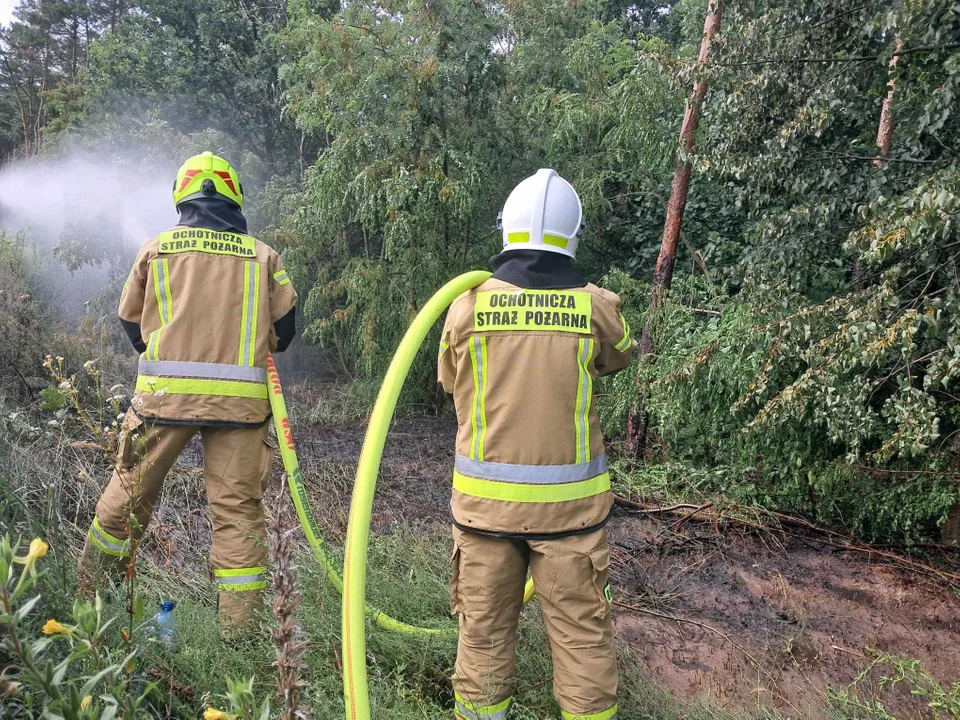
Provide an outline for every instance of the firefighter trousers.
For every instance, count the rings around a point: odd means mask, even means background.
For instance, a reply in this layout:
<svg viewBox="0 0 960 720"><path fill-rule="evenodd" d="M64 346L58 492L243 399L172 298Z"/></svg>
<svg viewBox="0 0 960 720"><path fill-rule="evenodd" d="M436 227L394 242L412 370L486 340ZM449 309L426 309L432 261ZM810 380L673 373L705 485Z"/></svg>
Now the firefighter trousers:
<svg viewBox="0 0 960 720"><path fill-rule="evenodd" d="M516 635L528 567L533 577L537 595L549 636L554 666L554 693L560 705L564 720L610 720L617 717L618 670L613 638L611 596L608 584L609 550L605 530L548 540L505 539L454 529L454 551L451 587L451 611L459 614L459 644L453 680L457 718L464 720L503 720L507 715L512 698L515 663Z"/></svg>
<svg viewBox="0 0 960 720"><path fill-rule="evenodd" d="M262 607L262 593L267 584L267 555L265 522L262 501L273 458L266 425L260 428L207 427L147 424L130 409L122 423L116 468L98 503L81 558L80 573L94 588L107 576L120 577L130 555L129 537L139 538L144 533L159 499L165 478L190 439L199 432L203 447L203 469L213 528L210 562L218 588L221 625L227 630L248 627Z"/></svg>

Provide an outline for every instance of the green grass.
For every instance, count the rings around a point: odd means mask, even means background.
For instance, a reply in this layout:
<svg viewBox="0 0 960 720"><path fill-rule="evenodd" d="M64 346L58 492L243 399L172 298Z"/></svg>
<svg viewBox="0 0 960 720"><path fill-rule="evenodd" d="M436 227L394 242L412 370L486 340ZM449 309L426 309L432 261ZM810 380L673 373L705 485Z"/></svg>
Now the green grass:
<svg viewBox="0 0 960 720"><path fill-rule="evenodd" d="M154 614L161 599L174 599L181 640L178 652L170 657L147 656L144 665L160 683L151 701L152 717L197 718L209 706L225 708L226 677L244 680L253 677L258 698L275 694L274 648L269 635L272 618L264 617L265 629L236 642L221 639L216 615L215 591L200 565L176 572L142 561L138 565L138 588L147 603L147 616ZM100 485L89 478L103 471L69 450L67 441L48 436L28 442L11 442L13 434L0 432L0 531L27 538L38 535L51 539L52 551L44 561L43 595L35 629L47 618L65 618L74 597L74 564L84 532L73 519L89 517ZM434 627L453 627L448 598L450 528L396 523L371 536L368 573L368 601L403 621ZM404 636L367 626L367 649L372 715L377 720L450 719L452 703L450 678L457 646L453 636ZM340 646L340 599L304 545L295 559L301 602L299 615L308 643L303 704L311 709L313 718L343 718ZM705 701L678 700L640 670L628 649L621 646L620 716L626 720L731 720L750 717L769 719L781 717L759 706L749 713L732 713ZM560 711L553 697L549 646L536 602L524 610L520 626L513 720L558 719ZM828 718L882 718L867 686L833 691L827 707L809 716ZM650 478L650 485L667 495L674 478L666 471L660 478ZM123 613L122 587L108 597L110 613ZM119 643L120 622L114 629L112 642Z"/></svg>
<svg viewBox="0 0 960 720"><path fill-rule="evenodd" d="M74 566L88 519L106 474L100 463L70 450L69 439L50 431L30 441L9 424L0 428L0 531L23 537L43 536L51 540L52 550L44 562L43 597L35 615L41 625L46 618L65 618L74 599ZM272 696L275 689L274 649L267 629L240 641L223 641L217 623L214 586L205 579L202 565L174 572L142 560L138 566L138 590L146 601L146 616L154 614L160 599L175 599L181 647L173 657L147 657L143 664L160 682L152 700L152 716L197 719L208 706L224 708L225 677L245 680L253 676L258 697ZM404 621L436 627L453 627L448 598L450 542L449 528L394 524L372 536L368 574L368 598L375 606ZM452 704L450 678L457 646L454 636L401 636L368 627L368 654L372 715L377 720L450 719ZM304 546L297 556L297 580L301 592L300 621L308 640L305 703L314 718L343 718L340 648L340 599ZM514 720L559 718L559 709L552 695L549 646L536 602L525 610L520 625ZM621 717L627 720L725 720L739 717L705 703L684 706L652 680L643 676L625 649L621 648ZM124 605L122 588L116 588L108 597L109 613L122 614ZM118 643L123 620L114 627L111 642Z"/></svg>
<svg viewBox="0 0 960 720"><path fill-rule="evenodd" d="M449 680L456 651L455 636L412 636L392 634L368 626L367 640L372 716L378 720L450 719L452 702ZM399 619L434 627L453 626L447 595L449 531L419 534L398 526L391 534L372 537L368 580L370 601ZM173 716L184 717L199 713L209 704L217 705L224 688L224 677L255 678L259 696L273 692L273 649L266 632L253 634L247 641L228 643L220 638L212 602L187 596L176 610L182 641L174 662L176 682L194 688L193 699L174 697ZM342 717L344 711L340 673L340 599L309 554L299 553L297 575L303 598L298 617L310 642L306 658L309 668L305 676L308 687L304 702L317 718ZM535 602L525 610L521 621L513 719L528 720L559 717L559 709L552 696L549 646ZM703 703L686 708L638 670L625 651L621 651L621 716L628 719L690 720L724 720L739 717ZM152 597L176 596L178 584L159 575L144 581L143 591Z"/></svg>

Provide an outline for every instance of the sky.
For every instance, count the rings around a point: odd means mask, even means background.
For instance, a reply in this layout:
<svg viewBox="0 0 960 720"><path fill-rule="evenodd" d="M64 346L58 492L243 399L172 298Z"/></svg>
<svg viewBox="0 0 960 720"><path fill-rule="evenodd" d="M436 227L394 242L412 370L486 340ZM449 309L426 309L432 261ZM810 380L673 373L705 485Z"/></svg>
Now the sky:
<svg viewBox="0 0 960 720"><path fill-rule="evenodd" d="M13 11L18 4L18 0L0 0L0 24L7 25L12 18Z"/></svg>

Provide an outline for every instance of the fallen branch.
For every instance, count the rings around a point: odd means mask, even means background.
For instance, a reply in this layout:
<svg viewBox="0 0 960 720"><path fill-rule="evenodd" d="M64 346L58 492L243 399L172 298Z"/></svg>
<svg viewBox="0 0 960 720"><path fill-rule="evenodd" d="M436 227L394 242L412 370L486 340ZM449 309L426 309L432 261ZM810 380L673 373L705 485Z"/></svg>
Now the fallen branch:
<svg viewBox="0 0 960 720"><path fill-rule="evenodd" d="M675 533L679 532L680 528L688 521L696 515L696 514L713 506L713 502L708 502L702 506L692 510L692 511L673 524L670 529Z"/></svg>
<svg viewBox="0 0 960 720"><path fill-rule="evenodd" d="M666 513L673 513L678 510L689 509L699 511L713 506L712 500L703 505L685 504L678 504L667 507L653 507L632 501L615 494L615 504L635 511L641 513L651 514Z"/></svg>
<svg viewBox="0 0 960 720"><path fill-rule="evenodd" d="M901 567L934 577L960 590L960 574L938 570L932 566L861 542L851 536L819 526L806 520L774 511L764 510L763 512L776 519L780 529L787 528L800 529L812 534L825 536L817 541L845 551L855 552L881 558ZM647 506L615 495L615 503L634 512L649 514L667 514L680 515L682 509L695 509L696 513L684 514L689 520L699 513L698 521L722 522L740 526L755 530L771 530L771 527L739 518L724 515L722 511L701 514L712 506L712 502L702 505L681 504L664 508Z"/></svg>
<svg viewBox="0 0 960 720"><path fill-rule="evenodd" d="M862 659L868 659L867 656L857 651L845 648L835 645L831 645L830 647L836 651L846 653Z"/></svg>

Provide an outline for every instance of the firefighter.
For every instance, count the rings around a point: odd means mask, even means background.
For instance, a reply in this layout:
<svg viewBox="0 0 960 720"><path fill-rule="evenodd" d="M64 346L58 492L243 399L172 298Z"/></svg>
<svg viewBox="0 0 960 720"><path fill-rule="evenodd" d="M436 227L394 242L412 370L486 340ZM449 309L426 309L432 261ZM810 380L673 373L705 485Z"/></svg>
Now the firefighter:
<svg viewBox="0 0 960 720"><path fill-rule="evenodd" d="M124 329L140 355L136 391L121 427L116 468L98 504L79 563L87 594L107 576L118 576L130 561L130 537L141 537L158 502L164 479L189 440L199 432L203 447L203 468L213 527L210 561L219 592L219 621L226 632L250 627L262 605L262 593L267 584L267 556L262 498L273 460L267 425L270 413L266 380L268 352L283 352L296 334L294 308L297 296L277 252L247 233L243 189L235 169L224 159L208 151L188 159L179 170L173 188L173 201L181 217L177 226L148 241L139 252L120 299L119 316Z"/></svg>
<svg viewBox="0 0 960 720"><path fill-rule="evenodd" d="M461 720L504 720L512 700L516 635L526 575L531 571L550 640L554 666L554 690L565 720L610 720L617 717L618 671L613 639L608 545L605 529L613 504L602 433L593 399L593 378L619 371L628 366L634 344L617 295L589 283L572 262L584 227L580 200L572 186L551 169L542 169L519 184L508 197L499 220L504 250L492 260L494 277L458 298L448 312L440 345L439 378L443 388L454 396L458 420L452 504L454 546L450 609L459 615L459 645L453 680L456 717Z"/></svg>

